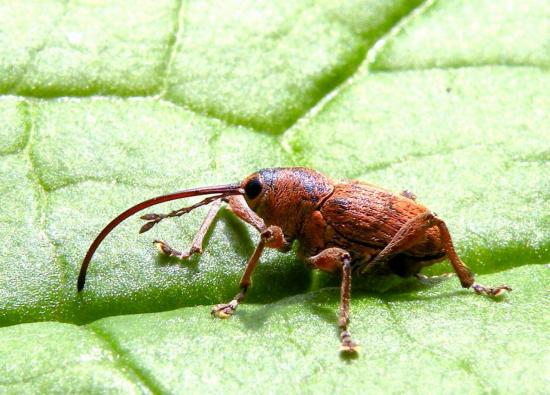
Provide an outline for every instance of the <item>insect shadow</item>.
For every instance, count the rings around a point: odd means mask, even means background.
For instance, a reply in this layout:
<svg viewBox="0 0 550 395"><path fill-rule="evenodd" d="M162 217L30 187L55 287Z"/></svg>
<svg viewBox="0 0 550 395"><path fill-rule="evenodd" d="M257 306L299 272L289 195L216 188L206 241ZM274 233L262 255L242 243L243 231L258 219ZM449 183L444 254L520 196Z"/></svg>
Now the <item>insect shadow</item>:
<svg viewBox="0 0 550 395"><path fill-rule="evenodd" d="M304 294L300 294L288 297L265 306L258 307L253 310L244 308L239 311L235 316L247 329L254 330L260 329L272 315L276 314L282 310L295 305L300 309L305 309L324 321L332 325L338 317L338 313L334 306L339 304L340 290L337 285L340 280L339 276L322 273L317 273L321 278L321 287ZM353 297L356 304L366 299L374 299L384 302L409 301L422 300L426 301L444 298L451 298L461 295L473 295L464 290L456 290L428 295L419 294L423 290L435 287L439 284L424 284L413 278L404 279L393 276L376 276L366 279L354 279L354 286ZM338 326L334 326L335 334L339 334ZM252 303L242 307L254 306ZM286 310L281 313L286 315Z"/></svg>

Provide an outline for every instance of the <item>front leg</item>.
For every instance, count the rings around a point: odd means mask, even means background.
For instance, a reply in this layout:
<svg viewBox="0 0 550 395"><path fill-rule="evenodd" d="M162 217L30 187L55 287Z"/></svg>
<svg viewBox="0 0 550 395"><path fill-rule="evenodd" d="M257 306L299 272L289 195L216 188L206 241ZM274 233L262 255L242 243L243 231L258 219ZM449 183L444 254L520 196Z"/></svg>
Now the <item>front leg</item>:
<svg viewBox="0 0 550 395"><path fill-rule="evenodd" d="M204 239L216 216L221 206L222 200L218 199L211 203L212 204L209 211L194 238L191 246L188 251L181 252L175 249L163 240L155 240L154 244L161 253L168 256L177 258L182 260L186 260L194 254L198 254L202 253Z"/></svg>
<svg viewBox="0 0 550 395"><path fill-rule="evenodd" d="M329 248L324 250L320 253L308 259L308 264L321 270L331 272L339 269L342 270L341 296L340 305L339 319L338 323L341 331L341 351L347 353L353 353L357 352L358 344L352 341L350 332L348 331L351 289L351 258L348 252L340 248Z"/></svg>
<svg viewBox="0 0 550 395"><path fill-rule="evenodd" d="M261 233L260 240L255 250L249 259L246 268L239 285L241 290L229 303L216 305L211 311L211 314L219 318L227 318L235 312L238 306L244 299L251 284L251 276L261 256L265 247L280 249L284 247L286 242L281 228L274 226L270 226Z"/></svg>
<svg viewBox="0 0 550 395"><path fill-rule="evenodd" d="M165 255L183 260L186 260L194 254L198 254L202 253L205 236L212 225L223 201L227 202L231 211L241 219L254 227L261 232L266 229L265 225L262 219L248 207L242 196L229 196L224 198L218 198L214 200L211 198L207 198L197 204L177 210L165 215L159 214L151 214L141 217L149 220L142 229L148 230L162 218L178 216L182 215L202 205L210 203L211 205L210 209L194 238L191 247L186 251L180 251L174 248L166 242L162 240L154 240L154 244L160 252ZM274 247L284 252L288 251L292 244L284 239L284 243L279 247ZM150 218L156 218L151 221Z"/></svg>

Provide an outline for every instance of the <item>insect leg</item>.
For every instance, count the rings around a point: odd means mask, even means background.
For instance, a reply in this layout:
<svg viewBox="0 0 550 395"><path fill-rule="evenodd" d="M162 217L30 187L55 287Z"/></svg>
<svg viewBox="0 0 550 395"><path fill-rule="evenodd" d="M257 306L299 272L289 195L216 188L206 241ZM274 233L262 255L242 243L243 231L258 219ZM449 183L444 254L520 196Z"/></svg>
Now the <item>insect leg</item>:
<svg viewBox="0 0 550 395"><path fill-rule="evenodd" d="M341 331L341 346L340 350L343 352L352 353L356 352L358 348L358 344L352 341L350 332L348 331L351 288L351 258L348 252L339 248L329 248L324 250L320 253L308 259L308 264L325 271L332 271L341 268L342 272L341 295L339 317L338 323Z"/></svg>
<svg viewBox="0 0 550 395"><path fill-rule="evenodd" d="M371 261L367 263L364 267L360 269L362 274L375 271L377 267L381 265L394 255L410 248L418 243L423 239L426 230L435 225L436 221L435 215L430 212L425 212L415 217L404 224L381 252Z"/></svg>
<svg viewBox="0 0 550 395"><path fill-rule="evenodd" d="M249 208L242 196L229 196L223 200L228 201L230 210L241 219L254 227L262 234L267 229L263 220L253 211ZM268 247L277 249L282 252L287 252L291 249L292 243L286 239L279 227L271 226L271 230L277 234L271 238L271 244L267 245Z"/></svg>
<svg viewBox="0 0 550 395"><path fill-rule="evenodd" d="M241 219L256 228L260 232L266 229L263 219L259 217L256 213L249 208L246 202L242 196L227 196L224 200L229 203L229 207L231 211Z"/></svg>
<svg viewBox="0 0 550 395"><path fill-rule="evenodd" d="M163 240L155 240L154 243L161 253L173 257L185 260L192 256L193 254L202 252L202 246L204 238L215 217L221 206L222 200L227 202L231 211L244 221L250 224L260 231L265 230L265 225L262 219L247 206L242 196L229 196L224 198L216 200L211 203L211 208L196 235L189 250L185 252L181 252L173 248ZM183 210L176 210L177 214Z"/></svg>
<svg viewBox="0 0 550 395"><path fill-rule="evenodd" d="M513 289L506 285L502 285L495 287L488 287L476 283L473 275L466 265L459 258L454 248L451 237L445 222L436 218L436 224L439 230L445 251L452 265L460 280L461 284L464 288L471 288L478 294L484 294L490 296L498 296L506 291L510 291Z"/></svg>
<svg viewBox="0 0 550 395"><path fill-rule="evenodd" d="M233 314L239 305L244 299L251 284L251 276L261 256L265 247L274 248L280 248L285 242L284 236L281 228L275 226L271 226L262 232L260 240L252 255L249 259L245 270L239 284L241 290L229 303L216 305L211 311L211 314L219 318L226 318Z"/></svg>
<svg viewBox="0 0 550 395"><path fill-rule="evenodd" d="M221 207L222 199L218 199L213 201L207 215L201 225L193 240L192 244L189 250L185 252L178 251L173 248L164 241L160 240L155 240L154 243L161 253L173 257L185 260L192 256L194 253L200 254L203 250L203 242L205 237L215 218L217 213Z"/></svg>
<svg viewBox="0 0 550 395"><path fill-rule="evenodd" d="M474 277L470 270L461 260L458 256L454 248L450 234L444 221L436 217L434 213L430 212L425 212L408 221L396 234L387 246L370 262L361 271L363 274L374 270L392 256L400 252L410 248L422 240L426 230L433 226L437 226L439 230L443 248L461 283L464 288L472 288L477 294L485 294L491 296L499 296L506 290L511 291L510 287L506 285L501 285L497 287L488 287L475 283Z"/></svg>

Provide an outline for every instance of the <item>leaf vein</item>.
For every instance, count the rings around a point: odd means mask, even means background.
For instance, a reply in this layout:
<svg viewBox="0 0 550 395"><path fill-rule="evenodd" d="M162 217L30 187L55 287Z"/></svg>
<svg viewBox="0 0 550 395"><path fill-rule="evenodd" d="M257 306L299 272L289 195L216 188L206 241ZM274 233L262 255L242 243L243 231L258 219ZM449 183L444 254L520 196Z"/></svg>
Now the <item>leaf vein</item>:
<svg viewBox="0 0 550 395"><path fill-rule="evenodd" d="M132 374L145 387L153 394L157 394L168 393L162 389L162 385L151 375L141 370L131 359L126 356L126 354L120 345L105 332L97 327L84 326L80 328L84 328L102 340L106 346L115 356L115 362L122 371L126 370Z"/></svg>
<svg viewBox="0 0 550 395"><path fill-rule="evenodd" d="M384 41L388 34L389 34L396 29L400 29L412 19L418 16L419 12L424 10L426 4L431 2L431 0L426 0L400 18L400 19L378 38L370 48L364 48L364 54L354 67L350 68L349 74L343 78L340 82L333 86L323 95L309 108L285 130L280 135L284 134L298 125L308 120L313 117L319 112L331 101L343 91L347 86L351 84L355 77L361 71L361 66L367 62L367 66L369 64L370 54L374 49L380 47L379 43Z"/></svg>
<svg viewBox="0 0 550 395"><path fill-rule="evenodd" d="M69 294L69 273L71 273L71 268L69 264L60 252L57 246L48 233L46 228L46 208L48 205L48 191L43 182L40 178L36 170L36 165L31 155L33 137L35 132L35 120L31 110L27 109L26 115L28 128L29 128L26 146L23 151L27 159L29 167L28 178L33 186L33 196L37 204L37 217L33 220L43 240L49 245L55 261L59 268L61 275L61 280L63 292L59 294L60 306L67 306L66 301L71 300L72 295ZM59 313L63 314L63 310Z"/></svg>
<svg viewBox="0 0 550 395"><path fill-rule="evenodd" d="M69 7L71 0L66 0L64 5L64 9L52 25L52 29L45 35L45 38L40 45L30 51L30 56L28 61L20 75L13 84L6 89L7 92L17 92L20 86L23 82L28 74L34 62L40 53L45 50L50 40L52 34L58 26L60 21L62 21L69 11Z"/></svg>
<svg viewBox="0 0 550 395"><path fill-rule="evenodd" d="M174 24L175 28L169 42L168 49L166 52L165 59L166 59L165 64L164 76L159 94L158 93L159 97L164 97L168 89L169 77L173 67L172 67L174 60L176 54L180 44L180 36L183 29L184 22L183 22L185 10L184 4L184 0L179 0L179 3Z"/></svg>

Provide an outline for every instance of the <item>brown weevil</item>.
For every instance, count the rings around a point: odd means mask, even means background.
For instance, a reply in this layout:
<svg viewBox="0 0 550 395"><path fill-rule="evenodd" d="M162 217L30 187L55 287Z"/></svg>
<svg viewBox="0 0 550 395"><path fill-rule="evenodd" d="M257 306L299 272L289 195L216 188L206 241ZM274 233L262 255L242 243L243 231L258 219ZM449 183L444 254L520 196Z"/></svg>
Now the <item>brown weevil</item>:
<svg viewBox="0 0 550 395"><path fill-rule="evenodd" d="M351 281L352 272L359 275L392 273L402 276L426 277L420 274L420 269L448 258L463 288L471 288L478 294L497 296L512 289L506 285L488 287L475 283L473 275L456 253L446 223L417 201L413 193L406 191L400 194L394 194L378 187L358 181L336 182L316 171L307 168L293 167L263 169L245 178L241 183L190 189L150 199L131 207L112 220L99 234L91 245L82 263L77 288L83 290L87 268L95 251L105 237L119 224L130 216L150 206L177 199L202 195L211 195L196 204L165 214L146 214L141 217L146 223L141 227L140 234L148 230L165 218L181 216L200 206L212 204L188 252L179 252L160 239L154 242L161 253L184 260L202 251L203 240L222 203L228 203L230 210L241 219L260 231L260 240L248 262L240 283L240 291L229 303L216 305L212 310L213 315L220 318L228 318L243 300L250 286L252 273L266 247L288 253L294 240L299 242L298 254L310 267L329 272L342 271L340 308L338 325L341 331L341 351L355 352L357 347L348 330Z"/></svg>

